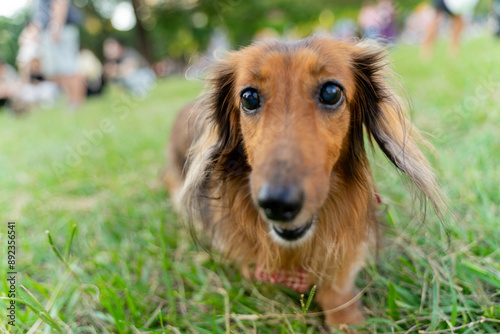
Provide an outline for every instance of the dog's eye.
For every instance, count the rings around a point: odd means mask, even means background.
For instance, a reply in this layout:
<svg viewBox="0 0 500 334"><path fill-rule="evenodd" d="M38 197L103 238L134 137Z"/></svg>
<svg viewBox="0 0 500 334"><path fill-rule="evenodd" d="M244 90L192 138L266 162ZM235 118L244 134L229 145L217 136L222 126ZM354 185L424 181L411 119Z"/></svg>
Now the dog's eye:
<svg viewBox="0 0 500 334"><path fill-rule="evenodd" d="M337 84L330 82L326 82L321 88L319 94L319 101L329 107L336 107L341 103L343 99L343 95L342 88Z"/></svg>
<svg viewBox="0 0 500 334"><path fill-rule="evenodd" d="M248 88L244 90L243 90L241 94L241 103L244 110L250 113L254 112L256 110L260 107L260 98L259 94L257 90L253 88Z"/></svg>

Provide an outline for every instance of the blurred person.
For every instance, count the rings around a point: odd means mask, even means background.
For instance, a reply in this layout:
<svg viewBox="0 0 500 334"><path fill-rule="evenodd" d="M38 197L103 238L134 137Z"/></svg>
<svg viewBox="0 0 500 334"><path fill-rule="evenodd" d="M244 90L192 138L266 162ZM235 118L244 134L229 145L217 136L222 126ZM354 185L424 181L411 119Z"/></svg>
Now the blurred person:
<svg viewBox="0 0 500 334"><path fill-rule="evenodd" d="M430 4L426 2L422 2L412 11L406 20L404 29L401 35L401 40L406 43L415 44L413 43L421 44L425 40L430 24L433 22L435 13L433 8Z"/></svg>
<svg viewBox="0 0 500 334"><path fill-rule="evenodd" d="M374 2L370 1L371 2L365 2L362 7L359 13L358 18L358 23L361 29L361 32L364 38L374 39L378 38L379 24L378 19L377 8Z"/></svg>
<svg viewBox="0 0 500 334"><path fill-rule="evenodd" d="M87 96L100 95L102 92L104 84L103 75L103 66L99 60L96 56L91 50L84 48L80 50L78 62L79 73L83 75L86 80L87 92Z"/></svg>
<svg viewBox="0 0 500 334"><path fill-rule="evenodd" d="M429 59L432 55L432 51L438 32L439 25L441 20L445 15L451 18L451 36L450 51L452 55L457 55L460 47L460 37L463 31L464 25L463 15L473 14L472 13L478 1L479 0L433 0L433 4L435 9L434 19L430 25L427 35L422 47L422 55L424 59Z"/></svg>
<svg viewBox="0 0 500 334"><path fill-rule="evenodd" d="M36 25L31 22L25 26L20 35L18 41L19 47L16 61L20 76L24 83L30 83L33 77L39 78L41 77L40 58L40 45L39 41L40 31Z"/></svg>
<svg viewBox="0 0 500 334"><path fill-rule="evenodd" d="M357 26L355 21L349 18L344 18L336 21L332 30L332 34L337 40L348 41L352 41L356 40Z"/></svg>
<svg viewBox="0 0 500 334"><path fill-rule="evenodd" d="M392 0L380 0L378 6L378 11L380 19L378 20L381 22L380 33L381 38L388 42L394 42L397 37L396 12Z"/></svg>
<svg viewBox="0 0 500 334"><path fill-rule="evenodd" d="M78 71L79 35L78 25L80 24L82 19L80 11L76 7L71 4L70 0L38 0L36 3L32 21L40 31L40 56L42 73L46 79L54 82L59 85L68 96L71 105L74 109L84 102L86 95L86 89L85 78Z"/></svg>
<svg viewBox="0 0 500 334"><path fill-rule="evenodd" d="M156 77L160 78L165 77L176 74L181 74L185 72L186 68L184 64L180 61L176 60L172 58L167 57L153 64L152 67Z"/></svg>
<svg viewBox="0 0 500 334"><path fill-rule="evenodd" d="M9 106L15 113L20 114L27 112L31 108L36 105L43 105L52 104L58 96L58 88L54 83L48 82L42 82L34 84L24 82L14 68L0 59L0 106Z"/></svg>
<svg viewBox="0 0 500 334"><path fill-rule="evenodd" d="M21 81L19 75L13 67L7 63L2 59L0 59L0 106L6 106L16 95L19 90L21 85Z"/></svg>
<svg viewBox="0 0 500 334"><path fill-rule="evenodd" d="M24 28L19 37L19 49L16 58L17 68L18 66L20 79L16 87L16 92L11 96L10 107L17 113L21 113L29 111L32 107L39 106L45 107L52 106L59 95L59 90L55 82L46 81L42 73L41 59L41 49L40 40L41 30L34 22L30 22Z"/></svg>
<svg viewBox="0 0 500 334"><path fill-rule="evenodd" d="M364 38L377 39L383 42L394 42L397 36L396 21L396 14L392 0L381 0L377 2L368 2L364 4L359 14L358 19L362 34Z"/></svg>
<svg viewBox="0 0 500 334"><path fill-rule="evenodd" d="M126 47L122 42L115 38L109 38L104 41L103 48L105 58L104 71L104 76L106 80L113 81L124 87L132 94L139 96L144 96L148 94L152 86L155 82L156 78L155 74L144 57L139 52L132 48Z"/></svg>

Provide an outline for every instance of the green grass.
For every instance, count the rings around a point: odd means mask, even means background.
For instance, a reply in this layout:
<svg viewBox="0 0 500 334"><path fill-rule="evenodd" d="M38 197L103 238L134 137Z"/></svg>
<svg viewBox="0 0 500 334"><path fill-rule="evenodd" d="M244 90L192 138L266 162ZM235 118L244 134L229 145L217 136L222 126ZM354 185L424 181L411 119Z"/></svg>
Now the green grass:
<svg viewBox="0 0 500 334"><path fill-rule="evenodd" d="M200 92L201 84L180 78L160 81L149 97L143 100L128 98L116 89L101 98L92 100L76 113L67 112L61 106L48 110L41 110L19 119L3 112L0 116L0 269L0 295L5 296L8 288L4 274L7 270L6 256L7 220L16 220L17 246L18 295L16 329L6 325L6 301L0 312L0 332L65 333L126 333L153 332L182 333L321 333L322 318L310 314L320 309L313 303L304 317L300 295L280 287L246 281L229 266L217 262L195 245L174 211L158 178L165 163L164 150L170 126L178 110ZM378 153L374 158L377 185L387 204L382 244L378 257L371 260L358 279L358 287L365 288L362 300L369 320L359 330L369 332L419 332L492 333L500 332L500 109L500 44L487 38L466 42L458 59L449 58L445 45L439 45L433 63L421 62L416 47L400 46L393 53L394 66L413 101L415 123L427 133L436 150L428 154L437 172L455 219L447 218L448 233L431 213L423 224L412 208L411 199L401 178Z"/></svg>

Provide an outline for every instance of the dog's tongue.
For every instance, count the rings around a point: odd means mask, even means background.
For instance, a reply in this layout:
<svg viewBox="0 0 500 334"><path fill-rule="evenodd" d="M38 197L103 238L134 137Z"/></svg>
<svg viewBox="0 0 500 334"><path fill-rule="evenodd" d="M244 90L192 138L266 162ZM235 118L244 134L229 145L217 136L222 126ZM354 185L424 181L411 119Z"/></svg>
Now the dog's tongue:
<svg viewBox="0 0 500 334"><path fill-rule="evenodd" d="M306 292L309 286L308 279L308 273L305 269L300 268L294 271L282 270L277 271L271 273L258 265L255 270L255 277L257 280L269 283L282 285L288 288L296 291L302 293Z"/></svg>

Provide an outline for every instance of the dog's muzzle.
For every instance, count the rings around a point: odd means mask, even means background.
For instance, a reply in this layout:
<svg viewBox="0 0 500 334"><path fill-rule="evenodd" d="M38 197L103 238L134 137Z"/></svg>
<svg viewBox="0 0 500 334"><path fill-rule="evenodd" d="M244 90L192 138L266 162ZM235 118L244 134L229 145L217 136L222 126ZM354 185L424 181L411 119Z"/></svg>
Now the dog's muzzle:
<svg viewBox="0 0 500 334"><path fill-rule="evenodd" d="M269 224L276 241L284 244L293 243L305 237L317 219L315 215L308 221L298 226L297 218L302 209L304 202L304 193L301 186L292 184L282 185L274 184L267 182L262 185L259 191L257 199L258 205L262 210L262 212Z"/></svg>

